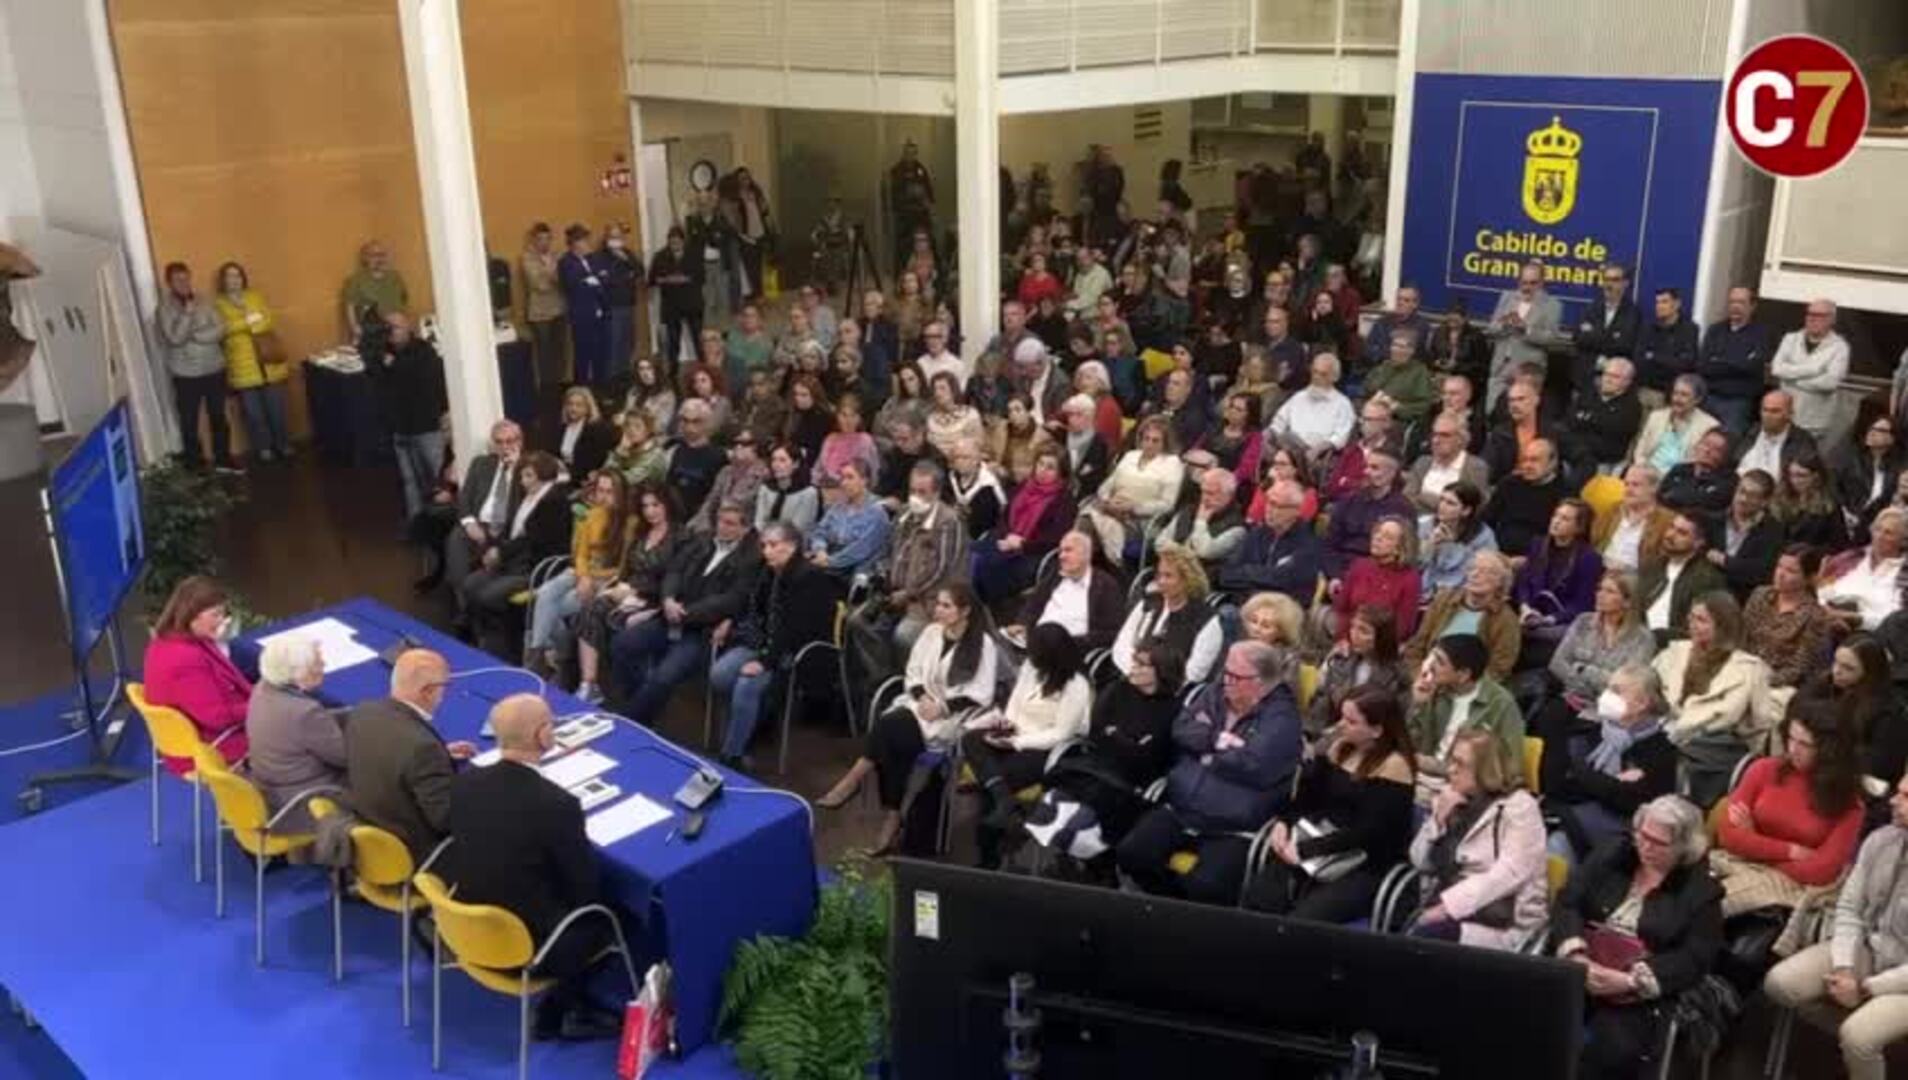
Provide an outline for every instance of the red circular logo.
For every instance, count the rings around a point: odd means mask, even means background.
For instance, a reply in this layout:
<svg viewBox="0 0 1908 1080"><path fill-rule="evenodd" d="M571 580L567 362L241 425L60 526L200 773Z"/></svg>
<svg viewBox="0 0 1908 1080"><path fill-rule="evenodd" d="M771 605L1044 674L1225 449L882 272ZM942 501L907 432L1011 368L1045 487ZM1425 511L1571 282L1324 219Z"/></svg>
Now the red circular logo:
<svg viewBox="0 0 1908 1080"><path fill-rule="evenodd" d="M1868 124L1869 98L1863 75L1845 51L1830 42L1809 35L1787 35L1762 42L1741 59L1730 79L1724 104L1727 123L1740 153L1754 165L1773 175L1795 178L1818 175L1840 164L1853 150Z"/></svg>

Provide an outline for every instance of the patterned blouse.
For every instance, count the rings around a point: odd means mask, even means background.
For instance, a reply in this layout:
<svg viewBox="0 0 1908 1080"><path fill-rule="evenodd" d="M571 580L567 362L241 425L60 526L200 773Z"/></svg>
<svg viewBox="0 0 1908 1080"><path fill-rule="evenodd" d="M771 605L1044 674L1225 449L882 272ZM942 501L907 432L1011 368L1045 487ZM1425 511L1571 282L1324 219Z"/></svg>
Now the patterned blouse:
<svg viewBox="0 0 1908 1080"><path fill-rule="evenodd" d="M1826 663L1833 619L1811 595L1792 612L1779 612L1774 586L1764 585L1754 590L1744 609L1744 623L1747 634L1746 650L1766 660L1771 669L1770 684L1775 687L1797 686L1813 667Z"/></svg>

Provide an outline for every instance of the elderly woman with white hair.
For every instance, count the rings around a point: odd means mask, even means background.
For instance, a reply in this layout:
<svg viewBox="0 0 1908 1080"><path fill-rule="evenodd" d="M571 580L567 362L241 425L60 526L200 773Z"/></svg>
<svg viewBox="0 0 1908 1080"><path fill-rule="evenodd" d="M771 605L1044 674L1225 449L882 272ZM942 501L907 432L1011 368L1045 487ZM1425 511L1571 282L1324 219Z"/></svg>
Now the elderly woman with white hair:
<svg viewBox="0 0 1908 1080"><path fill-rule="evenodd" d="M294 634L277 635L266 642L259 661L260 678L250 699L245 722L249 748L248 773L274 812L302 791L325 785L342 786L346 778L346 747L339 719L313 696L325 677L325 664L317 641ZM288 818L283 827L292 831L308 830L312 824L307 811L301 807Z"/></svg>
<svg viewBox="0 0 1908 1080"><path fill-rule="evenodd" d="M1870 526L1870 542L1867 548L1839 556L1825 566L1817 593L1818 600L1852 629L1874 630L1889 616L1901 609L1902 597L1898 578L1904 566L1904 553L1908 548L1908 511L1900 507L1888 507L1879 512Z"/></svg>
<svg viewBox="0 0 1908 1080"><path fill-rule="evenodd" d="M1722 889L1706 868L1708 840L1701 811L1677 795L1663 795L1646 802L1631 815L1629 830L1599 848L1574 871L1553 907L1551 931L1558 957L1583 965L1586 988L1586 1042L1579 1075L1591 1080L1643 1075L1659 1045L1664 1004L1698 983L1711 970L1723 944Z"/></svg>

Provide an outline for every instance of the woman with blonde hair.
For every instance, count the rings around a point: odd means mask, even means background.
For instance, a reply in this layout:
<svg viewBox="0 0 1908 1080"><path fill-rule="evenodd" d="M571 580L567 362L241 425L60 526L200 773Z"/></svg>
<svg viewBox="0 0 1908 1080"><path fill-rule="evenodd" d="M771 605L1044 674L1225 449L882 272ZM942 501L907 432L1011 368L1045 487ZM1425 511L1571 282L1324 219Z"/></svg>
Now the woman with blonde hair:
<svg viewBox="0 0 1908 1080"><path fill-rule="evenodd" d="M1132 608L1111 649L1113 664L1122 675L1130 673L1136 647L1144 641L1162 641L1178 655L1186 657L1185 678L1200 683L1208 677L1222 650L1223 634L1218 617L1206 603L1211 589L1201 562L1183 549L1166 549L1159 553L1155 577L1145 596Z"/></svg>
<svg viewBox="0 0 1908 1080"><path fill-rule="evenodd" d="M559 433L557 456L570 476L580 481L601 468L610 450L617 442L617 430L603 419L595 394L587 386L572 386L564 393L561 409L562 428Z"/></svg>
<svg viewBox="0 0 1908 1080"><path fill-rule="evenodd" d="M1172 509L1178 499L1184 479L1184 466L1177 452L1170 423L1159 416L1143 420L1134 431L1133 448L1121 456L1095 494L1082 509L1082 522L1094 530L1111 562L1124 558L1129 529Z"/></svg>
<svg viewBox="0 0 1908 1080"><path fill-rule="evenodd" d="M262 294L250 286L246 270L238 262L227 262L217 270L218 293L213 304L224 328L223 347L226 359L228 384L238 398L252 455L263 463L291 457L287 411L286 382L289 377L289 364L276 334L274 317Z"/></svg>
<svg viewBox="0 0 1908 1080"><path fill-rule="evenodd" d="M1541 810L1535 797L1522 787L1522 766L1491 731L1470 728L1457 734L1448 759L1448 783L1433 800L1423 824L1410 846L1409 861L1432 880L1425 893L1429 903L1413 920L1411 935L1515 951L1540 932L1548 916L1546 834Z"/></svg>
<svg viewBox="0 0 1908 1080"><path fill-rule="evenodd" d="M1686 616L1688 638L1673 642L1652 661L1671 711L1666 731L1683 756L1687 791L1693 800L1706 809L1726 791L1730 772L1743 755L1758 750L1775 719L1775 708L1769 692L1769 665L1742 648L1743 632L1741 609L1732 595L1719 589L1695 598Z"/></svg>
<svg viewBox="0 0 1908 1080"><path fill-rule="evenodd" d="M1240 609L1240 623L1243 638L1271 645L1294 649L1301 645L1305 613L1291 597L1275 592L1261 592L1250 597Z"/></svg>

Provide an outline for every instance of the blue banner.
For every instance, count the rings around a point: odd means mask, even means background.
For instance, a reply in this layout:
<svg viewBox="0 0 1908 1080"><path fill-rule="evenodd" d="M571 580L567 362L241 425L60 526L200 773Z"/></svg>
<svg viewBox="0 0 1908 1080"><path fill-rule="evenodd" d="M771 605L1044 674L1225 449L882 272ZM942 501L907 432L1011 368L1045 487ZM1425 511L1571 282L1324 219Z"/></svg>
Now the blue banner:
<svg viewBox="0 0 1908 1080"><path fill-rule="evenodd" d="M59 561L66 591L71 643L79 670L84 671L93 648L110 627L121 603L140 575L145 559L138 476L128 407L122 399L52 472L48 489Z"/></svg>
<svg viewBox="0 0 1908 1080"><path fill-rule="evenodd" d="M1416 81L1402 266L1402 279L1420 287L1426 307L1442 310L1461 297L1474 317L1488 317L1499 293L1514 286L1521 264L1535 256L1547 264L1548 290L1565 302L1568 318L1597 294L1601 265L1609 260L1630 267L1634 293L1645 298L1658 287L1677 287L1687 299L1694 287L1721 83L1706 81L1421 74Z"/></svg>

